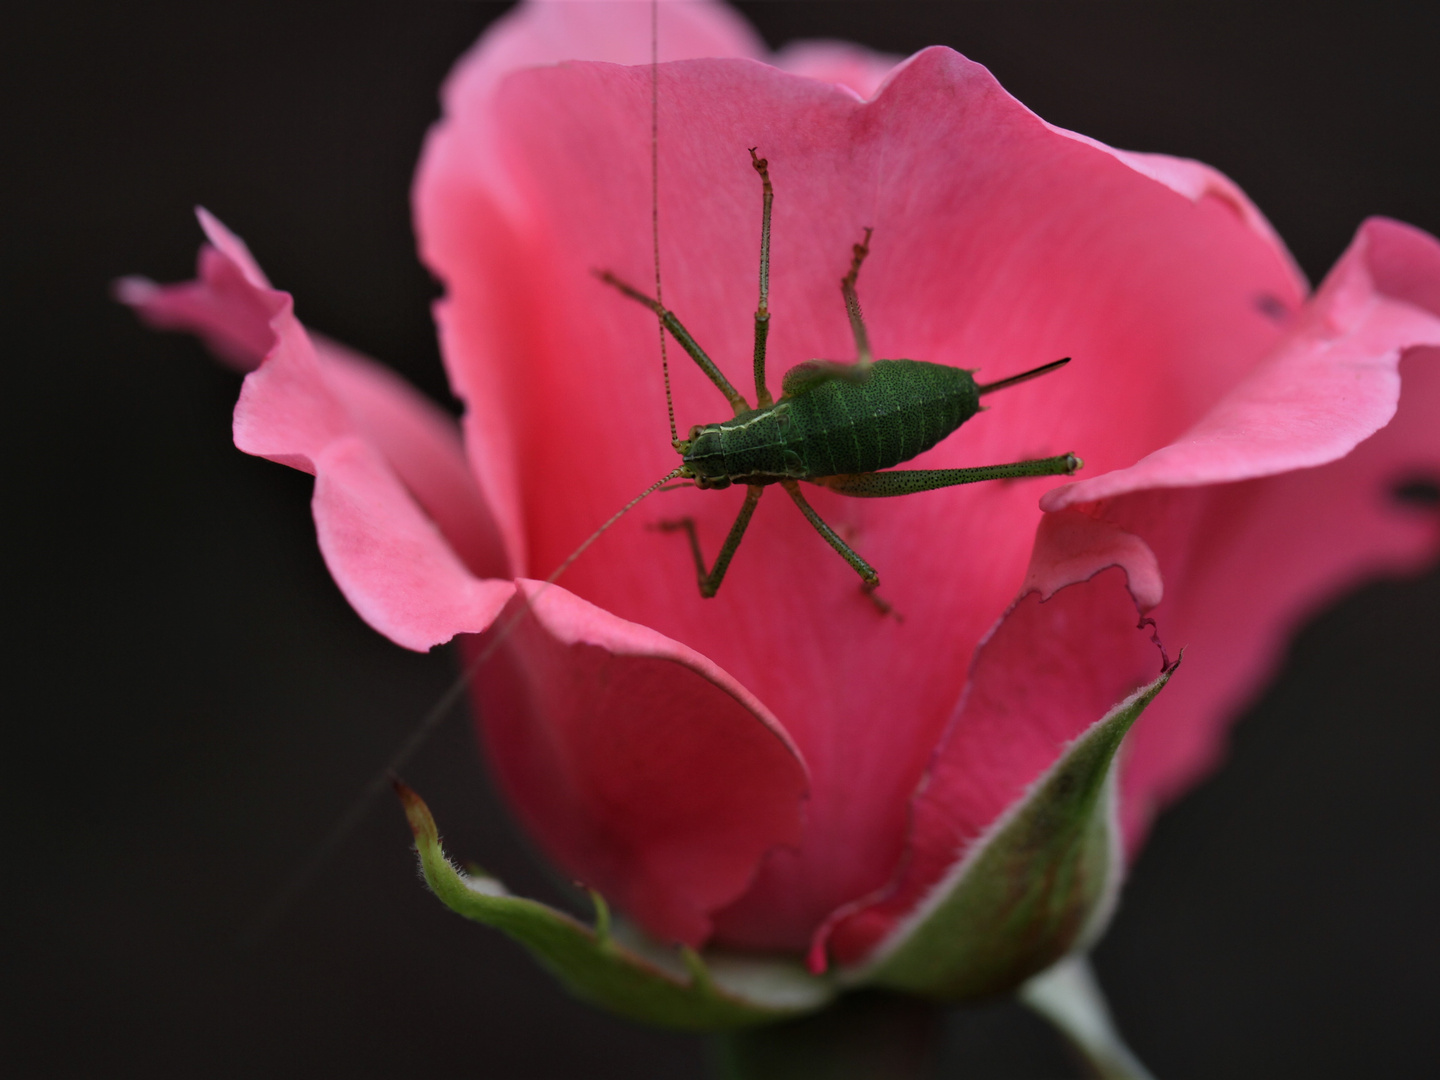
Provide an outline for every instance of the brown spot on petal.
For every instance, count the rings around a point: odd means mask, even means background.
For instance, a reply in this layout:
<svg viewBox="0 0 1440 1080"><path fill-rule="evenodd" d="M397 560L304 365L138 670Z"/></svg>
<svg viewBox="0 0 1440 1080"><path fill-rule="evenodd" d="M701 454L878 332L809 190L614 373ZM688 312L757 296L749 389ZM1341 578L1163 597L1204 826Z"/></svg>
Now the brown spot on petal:
<svg viewBox="0 0 1440 1080"><path fill-rule="evenodd" d="M1432 475L1415 475L1402 478L1392 484L1390 492L1392 498L1403 507L1419 511L1435 511L1440 508L1440 478Z"/></svg>

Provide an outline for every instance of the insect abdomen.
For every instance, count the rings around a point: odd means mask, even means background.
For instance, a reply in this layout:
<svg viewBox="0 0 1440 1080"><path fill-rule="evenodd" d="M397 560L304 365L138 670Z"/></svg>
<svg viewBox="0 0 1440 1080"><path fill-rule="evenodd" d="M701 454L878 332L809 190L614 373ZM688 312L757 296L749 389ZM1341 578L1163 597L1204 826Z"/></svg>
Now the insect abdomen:
<svg viewBox="0 0 1440 1080"><path fill-rule="evenodd" d="M805 477L877 471L905 462L944 439L979 410L976 384L968 371L946 365L907 360L876 360L868 379L858 384L834 378L781 403L791 405L785 447L803 461Z"/></svg>

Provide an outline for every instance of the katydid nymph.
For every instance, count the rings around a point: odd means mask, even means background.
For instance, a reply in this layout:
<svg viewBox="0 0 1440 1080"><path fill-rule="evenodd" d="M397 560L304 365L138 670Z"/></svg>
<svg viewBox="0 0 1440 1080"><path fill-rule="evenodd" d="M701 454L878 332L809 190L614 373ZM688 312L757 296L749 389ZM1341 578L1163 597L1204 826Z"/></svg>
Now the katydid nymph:
<svg viewBox="0 0 1440 1080"><path fill-rule="evenodd" d="M671 440L683 463L665 479L691 480L700 489L720 489L736 483L748 487L744 502L713 564L707 569L693 520L686 518L661 526L687 532L702 598L716 595L766 486L779 483L815 529L859 574L868 592L879 586L878 573L815 512L798 487L802 480L854 497L890 497L989 480L1073 474L1083 463L1072 453L1005 464L965 468L892 470L947 437L980 410L979 397L1059 369L1069 362L1067 357L989 384L977 384L969 370L925 361L874 358L858 300L857 281L874 230L866 227L840 285L858 356L853 364L811 359L784 373L780 399L772 398L764 376L769 325L769 268L773 189L766 160L750 148L751 161L763 185L758 301L755 313L753 362L756 404L752 407L668 308L605 270L596 276L655 312L664 327L728 400L735 413L732 419L693 426L687 438L679 439L671 405Z"/></svg>

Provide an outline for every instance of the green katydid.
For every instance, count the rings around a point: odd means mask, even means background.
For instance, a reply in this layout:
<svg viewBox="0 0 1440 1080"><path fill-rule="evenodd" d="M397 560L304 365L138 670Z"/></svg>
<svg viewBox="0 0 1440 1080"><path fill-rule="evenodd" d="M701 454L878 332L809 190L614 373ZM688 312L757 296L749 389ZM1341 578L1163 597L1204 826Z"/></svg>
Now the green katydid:
<svg viewBox="0 0 1440 1080"><path fill-rule="evenodd" d="M878 573L815 512L798 488L802 479L857 498L898 496L987 480L1071 474L1083 464L1073 453L1006 464L966 468L886 471L932 447L979 411L979 397L1058 369L1068 363L1068 357L990 384L977 384L968 370L924 361L874 359L855 288L873 230L867 227L840 285L858 356L853 365L811 359L784 374L780 400L772 399L764 374L769 321L769 263L773 190L766 159L749 149L763 191L758 305L754 315L754 377L757 403L753 408L671 312L660 302L603 270L597 276L655 312L663 325L727 399L735 412L733 419L694 426L685 440L678 437L671 405L671 437L683 464L665 479L688 479L704 490L746 484L746 498L712 566L707 570L693 521L687 518L665 525L688 533L702 597L715 596L767 484L781 484L816 531L858 572L868 591L879 586Z"/></svg>

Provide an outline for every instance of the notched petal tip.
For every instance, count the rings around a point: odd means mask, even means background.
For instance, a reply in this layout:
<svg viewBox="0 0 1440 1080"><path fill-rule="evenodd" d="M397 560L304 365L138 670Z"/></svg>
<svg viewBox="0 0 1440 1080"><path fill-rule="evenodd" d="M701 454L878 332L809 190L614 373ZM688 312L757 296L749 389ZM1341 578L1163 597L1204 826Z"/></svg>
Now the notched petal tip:
<svg viewBox="0 0 1440 1080"><path fill-rule="evenodd" d="M1119 567L1125 572L1129 589L1141 613L1157 607L1163 597L1163 581L1156 556L1143 539L1111 523L1074 510L1049 513L1041 520L1021 593L1039 592L1042 600L1048 600L1064 587L1088 580L1107 568Z"/></svg>

